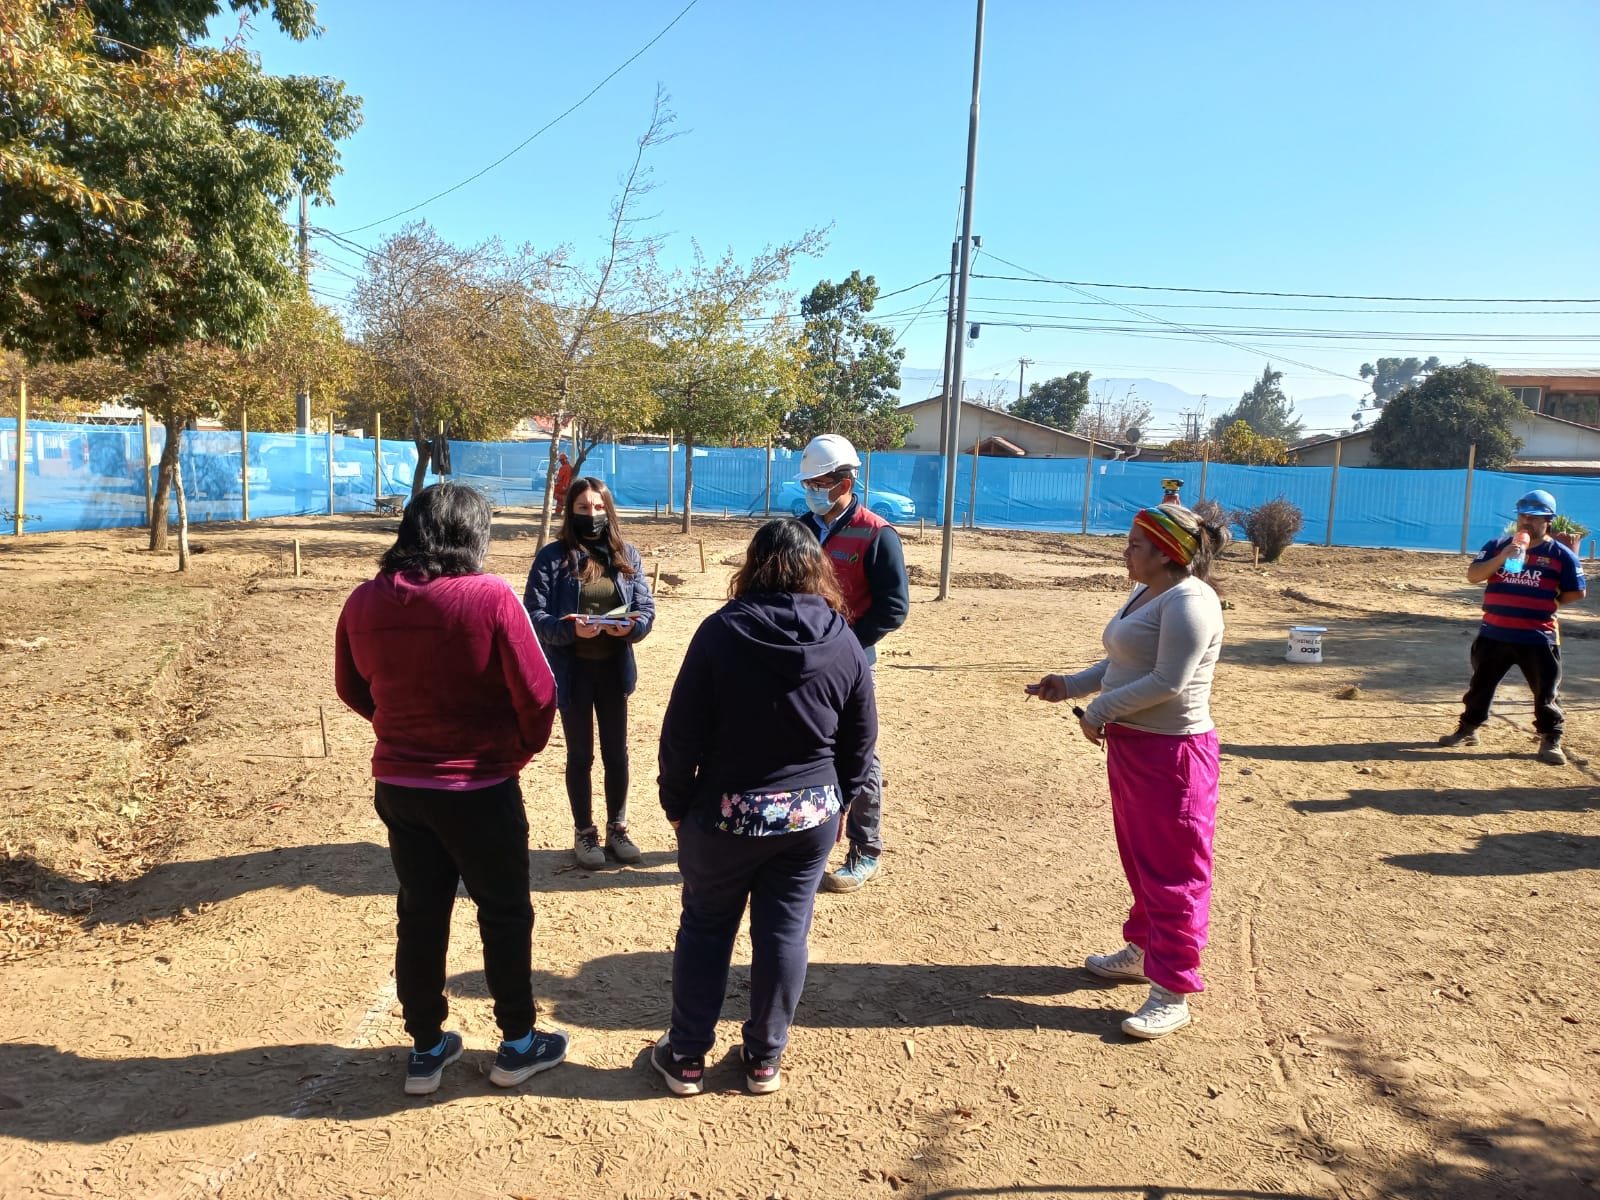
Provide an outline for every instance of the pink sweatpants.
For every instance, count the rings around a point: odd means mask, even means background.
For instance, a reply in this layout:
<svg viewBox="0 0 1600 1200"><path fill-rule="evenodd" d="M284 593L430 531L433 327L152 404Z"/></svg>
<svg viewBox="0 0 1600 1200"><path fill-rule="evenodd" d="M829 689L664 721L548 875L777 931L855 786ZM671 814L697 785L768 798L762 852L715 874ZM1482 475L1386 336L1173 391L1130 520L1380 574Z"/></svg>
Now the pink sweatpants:
<svg viewBox="0 0 1600 1200"><path fill-rule="evenodd" d="M1155 984L1185 995L1203 990L1199 955L1207 940L1212 871L1212 852L1219 779L1218 740L1215 731L1194 735L1162 735L1113 724L1107 726L1108 774L1116 839L1122 865L1134 898L1123 932L1125 940L1145 949L1145 973Z"/></svg>

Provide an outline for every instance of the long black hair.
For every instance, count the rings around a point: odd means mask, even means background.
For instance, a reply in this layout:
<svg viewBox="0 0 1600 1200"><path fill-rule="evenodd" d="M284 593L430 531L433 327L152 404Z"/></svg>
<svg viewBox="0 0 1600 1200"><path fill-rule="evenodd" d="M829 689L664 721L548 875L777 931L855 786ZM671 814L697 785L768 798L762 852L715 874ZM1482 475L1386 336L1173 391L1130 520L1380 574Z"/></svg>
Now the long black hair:
<svg viewBox="0 0 1600 1200"><path fill-rule="evenodd" d="M1171 570L1176 574L1192 576L1209 585L1215 590L1217 585L1211 576L1212 566L1223 549L1232 541L1231 529L1219 513L1204 514L1175 503L1163 503L1157 508L1197 540L1197 551L1187 567L1172 563Z"/></svg>
<svg viewBox="0 0 1600 1200"><path fill-rule="evenodd" d="M620 530L614 499L606 484L597 477L586 476L573 478L566 496L562 520L555 537L567 549L566 557L569 567L575 571L581 582L591 582L607 572L607 568L594 555L584 558L587 548L573 527L574 504L578 497L593 490L604 503L607 517L607 529L601 540L609 550L608 558L612 568L620 575L630 576L634 573L626 551L626 544Z"/></svg>
<svg viewBox="0 0 1600 1200"><path fill-rule="evenodd" d="M409 571L421 573L427 578L480 574L489 547L492 507L486 495L471 486L444 481L422 489L405 507L395 544L379 560L380 569L386 573Z"/></svg>

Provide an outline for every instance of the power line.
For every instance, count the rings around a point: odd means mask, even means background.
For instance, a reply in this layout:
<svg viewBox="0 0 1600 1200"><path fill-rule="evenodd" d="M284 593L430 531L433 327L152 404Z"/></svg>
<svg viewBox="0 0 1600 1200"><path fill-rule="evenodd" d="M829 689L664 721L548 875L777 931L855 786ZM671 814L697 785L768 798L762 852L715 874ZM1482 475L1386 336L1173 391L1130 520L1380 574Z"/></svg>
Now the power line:
<svg viewBox="0 0 1600 1200"><path fill-rule="evenodd" d="M1102 301L1148 321L1154 321L1182 331L1214 341L1251 354L1272 357L1260 349L1227 339L1216 334L1194 331L1179 323L1155 316L1116 301ZM980 249L979 253L985 254L1014 269L1026 272L1045 282L1056 282L1085 297L1096 300L1103 300L1075 284L1047 280L1040 274L1020 265L1000 257L985 249ZM1277 356L1292 365L1337 378L1353 380L1366 386L1366 381L1362 378L1304 362Z"/></svg>
<svg viewBox="0 0 1600 1200"><path fill-rule="evenodd" d="M1192 311L1230 311L1321 314L1394 315L1486 315L1528 317L1540 317L1554 315L1596 315L1592 310L1582 309L1577 310L1431 309L1388 309L1315 307L1274 305L1175 304L1141 302L1141 307L1153 309L1174 309ZM973 296L974 301L1031 305L1048 305L1079 307L1103 305L1103 301L1045 299L1007 296Z"/></svg>
<svg viewBox="0 0 1600 1200"><path fill-rule="evenodd" d="M1600 304L1600 298L1541 298L1405 296L1389 296L1323 293L1267 291L1130 284L1050 279L1036 273L1020 276L994 275L973 273L973 278L1032 283L1037 282L1076 288L1087 287L1181 293L1311 299L1356 300L1379 302L1476 303L1511 304ZM989 257L1021 271L1029 270L990 253Z"/></svg>
<svg viewBox="0 0 1600 1200"><path fill-rule="evenodd" d="M637 51L602 79L580 99L502 156L468 177L418 203L377 220L341 232L345 234L358 233L409 214L473 182L508 160L584 104L608 83L652 47L684 17L700 0L689 0L688 4L665 26Z"/></svg>

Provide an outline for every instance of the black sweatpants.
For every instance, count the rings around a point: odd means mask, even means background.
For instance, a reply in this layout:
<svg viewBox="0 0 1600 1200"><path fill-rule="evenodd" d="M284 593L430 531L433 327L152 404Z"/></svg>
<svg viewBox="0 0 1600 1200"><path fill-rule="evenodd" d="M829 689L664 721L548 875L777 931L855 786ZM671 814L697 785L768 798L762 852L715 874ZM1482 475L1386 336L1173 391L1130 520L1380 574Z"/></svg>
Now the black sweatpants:
<svg viewBox="0 0 1600 1200"><path fill-rule="evenodd" d="M532 1029L536 1017L531 981L531 938L534 920L529 887L528 826L518 781L514 777L488 788L466 791L406 787L375 782L375 808L388 829L391 857L399 881L395 979L406 1030L419 1050L437 1045L449 1007L444 994L451 916L459 881L477 906L486 980L498 1024L506 1040L520 1039Z"/></svg>
<svg viewBox="0 0 1600 1200"><path fill-rule="evenodd" d="M576 659L572 664L566 690L559 697L559 712L566 745L565 781L575 829L584 829L593 825L591 776L594 760L594 731L598 727L608 824L626 824L629 766L627 743L627 695L623 685L623 656L619 654L603 659Z"/></svg>
<svg viewBox="0 0 1600 1200"><path fill-rule="evenodd" d="M1560 738L1564 730L1564 715L1558 703L1558 692L1561 676L1560 652L1558 647L1542 642L1535 644L1516 643L1487 638L1480 634L1474 639L1471 649L1472 674L1468 689L1463 698L1464 708L1460 721L1461 728L1473 729L1486 722L1498 684L1513 666L1519 667L1534 694L1534 727L1543 737Z"/></svg>

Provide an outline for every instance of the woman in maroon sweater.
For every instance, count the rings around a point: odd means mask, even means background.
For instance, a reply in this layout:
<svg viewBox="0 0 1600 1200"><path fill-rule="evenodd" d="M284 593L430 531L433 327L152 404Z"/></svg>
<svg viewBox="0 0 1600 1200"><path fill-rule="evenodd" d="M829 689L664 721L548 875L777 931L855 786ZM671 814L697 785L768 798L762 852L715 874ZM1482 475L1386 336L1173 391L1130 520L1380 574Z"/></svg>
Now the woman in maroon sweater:
<svg viewBox="0 0 1600 1200"><path fill-rule="evenodd" d="M548 741L555 712L555 683L525 611L508 582L482 571L489 543L491 509L487 498L471 487L445 482L423 489L406 507L395 544L382 556L379 576L355 589L343 608L336 633L336 687L343 702L372 723L377 740L372 762L376 809L388 830L391 856L399 882L395 978L407 1030L413 1040L404 1090L411 1095L436 1091L444 1068L462 1055L462 1036L442 1029L448 1009L444 989L451 913L459 881L477 904L487 982L503 1037L489 1080L510 1087L564 1060L568 1038L563 1032L537 1032L531 982L532 907L528 887L528 829L517 774Z"/></svg>

